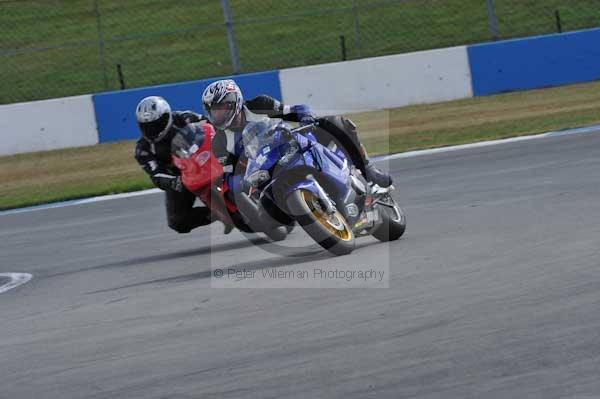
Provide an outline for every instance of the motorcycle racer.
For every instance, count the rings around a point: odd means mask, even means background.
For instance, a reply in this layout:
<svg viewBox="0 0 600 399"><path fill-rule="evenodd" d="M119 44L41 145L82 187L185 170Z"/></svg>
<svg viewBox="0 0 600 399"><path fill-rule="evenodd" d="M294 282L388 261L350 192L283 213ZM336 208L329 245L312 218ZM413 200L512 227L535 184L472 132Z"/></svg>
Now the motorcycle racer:
<svg viewBox="0 0 600 399"><path fill-rule="evenodd" d="M163 97L151 96L141 100L136 108L136 120L142 135L136 144L135 158L144 171L149 175L154 185L164 191L168 226L179 233L188 233L194 228L212 223L210 208L202 207L194 207L196 196L183 187L180 171L172 164L171 151L171 141L177 133L177 129L187 124L202 121L202 116L191 111L172 111L170 105Z"/></svg>
<svg viewBox="0 0 600 399"><path fill-rule="evenodd" d="M282 119L286 121L298 122L302 125L318 121L321 126L326 127L329 133L335 133L338 140L342 141L344 148L348 149L353 162L358 168L362 170L368 180L382 187L388 187L393 183L390 175L378 169L370 162L364 146L359 141L356 126L351 120L338 116L321 118L317 119L307 105L285 105L270 96L264 95L258 96L245 102L242 93L235 81L229 79L212 82L205 90L202 99L205 116L217 129L217 133L213 141L213 151L223 165L226 173L233 173L234 168L243 152L241 141L241 135L246 123L259 120L265 116Z"/></svg>

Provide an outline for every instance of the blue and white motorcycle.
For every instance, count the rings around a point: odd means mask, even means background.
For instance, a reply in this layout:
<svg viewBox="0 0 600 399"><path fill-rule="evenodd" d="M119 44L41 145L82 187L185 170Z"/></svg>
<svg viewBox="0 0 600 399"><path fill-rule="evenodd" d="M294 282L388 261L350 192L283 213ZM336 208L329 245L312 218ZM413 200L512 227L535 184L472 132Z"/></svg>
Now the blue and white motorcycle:
<svg viewBox="0 0 600 399"><path fill-rule="evenodd" d="M333 147L327 147L317 142L314 133L318 126L314 124L291 129L279 119L265 119L247 124L242 135L248 162L244 178L246 187L259 197L261 207L267 214L265 219L288 225L297 221L313 240L332 253L338 255L349 254L355 247L355 237L370 234L382 241L396 240L403 235L406 227L406 219L403 211L390 195L394 187L383 188L368 183L359 170L352 165L342 151Z"/></svg>

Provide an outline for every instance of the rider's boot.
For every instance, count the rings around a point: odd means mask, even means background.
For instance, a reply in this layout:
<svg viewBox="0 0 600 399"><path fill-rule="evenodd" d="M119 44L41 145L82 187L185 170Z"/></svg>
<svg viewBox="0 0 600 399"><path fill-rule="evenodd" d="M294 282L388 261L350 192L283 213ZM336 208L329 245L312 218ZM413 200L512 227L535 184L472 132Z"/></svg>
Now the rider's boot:
<svg viewBox="0 0 600 399"><path fill-rule="evenodd" d="M384 188L390 187L393 183L391 175L377 168L370 160L366 151L365 147L361 144L360 146L361 152L365 161L366 177L367 180Z"/></svg>
<svg viewBox="0 0 600 399"><path fill-rule="evenodd" d="M226 235L230 233L234 229L234 225L223 221L224 228L224 232L222 232Z"/></svg>
<svg viewBox="0 0 600 399"><path fill-rule="evenodd" d="M367 177L366 175L367 180L384 188L391 186L393 182L391 176L387 173L386 173L375 167L373 163L368 163L366 166Z"/></svg>

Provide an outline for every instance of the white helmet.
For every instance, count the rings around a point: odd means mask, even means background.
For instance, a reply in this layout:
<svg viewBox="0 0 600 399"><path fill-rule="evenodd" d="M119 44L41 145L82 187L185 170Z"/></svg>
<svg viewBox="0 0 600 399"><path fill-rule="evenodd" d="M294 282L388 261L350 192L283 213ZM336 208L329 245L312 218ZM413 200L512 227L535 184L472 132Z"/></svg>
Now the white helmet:
<svg viewBox="0 0 600 399"><path fill-rule="evenodd" d="M164 138L173 124L173 120L170 106L164 98L156 96L150 96L141 100L136 109L136 118L143 137L150 142L155 143Z"/></svg>
<svg viewBox="0 0 600 399"><path fill-rule="evenodd" d="M243 108L243 96L240 89L233 79L214 81L203 91L202 100L205 114L211 123L218 129L225 129L230 127L233 121Z"/></svg>

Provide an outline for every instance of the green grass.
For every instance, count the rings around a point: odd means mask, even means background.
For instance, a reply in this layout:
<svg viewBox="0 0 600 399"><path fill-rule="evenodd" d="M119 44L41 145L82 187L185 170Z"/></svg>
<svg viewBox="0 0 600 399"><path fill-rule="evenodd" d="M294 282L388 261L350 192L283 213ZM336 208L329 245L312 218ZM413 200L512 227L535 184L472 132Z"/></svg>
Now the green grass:
<svg viewBox="0 0 600 399"><path fill-rule="evenodd" d="M443 103L415 106L351 115L359 129L359 134L371 155L445 146L549 131L600 123L600 82L477 98ZM133 191L152 187L150 180L141 170L133 158L134 141L80 148L0 157L0 170L11 171L0 175L0 209L7 209L56 201L106 194Z"/></svg>
<svg viewBox="0 0 600 399"><path fill-rule="evenodd" d="M133 142L126 142L86 147L0 157L0 167L11 171L9 175L0 176L0 209L4 209L69 199L73 199L105 194L138 190L150 187L152 183L133 160Z"/></svg>
<svg viewBox="0 0 600 399"><path fill-rule="evenodd" d="M600 123L600 82L588 83L554 88L511 93L426 105L420 105L355 115L353 117L360 129L362 140L372 153L394 153L417 149L431 148L538 133Z"/></svg>
<svg viewBox="0 0 600 399"><path fill-rule="evenodd" d="M97 19L93 0L0 0L0 61L2 65L0 84L0 104L119 89L116 64L122 64L127 87L135 87L225 75L233 73L220 3L216 0L97 0L100 18ZM341 58L339 35L345 35L349 59L414 51L490 40L485 0L335 0L326 2L314 0L230 0L242 72L248 72L335 61ZM561 10L564 31L598 26L600 22L600 0L495 0L501 37L506 38L555 32L554 10ZM98 21L104 38L103 49L98 44ZM101 49L105 58L104 68L101 62ZM351 10L356 3L356 14ZM104 71L108 79L105 86Z"/></svg>

